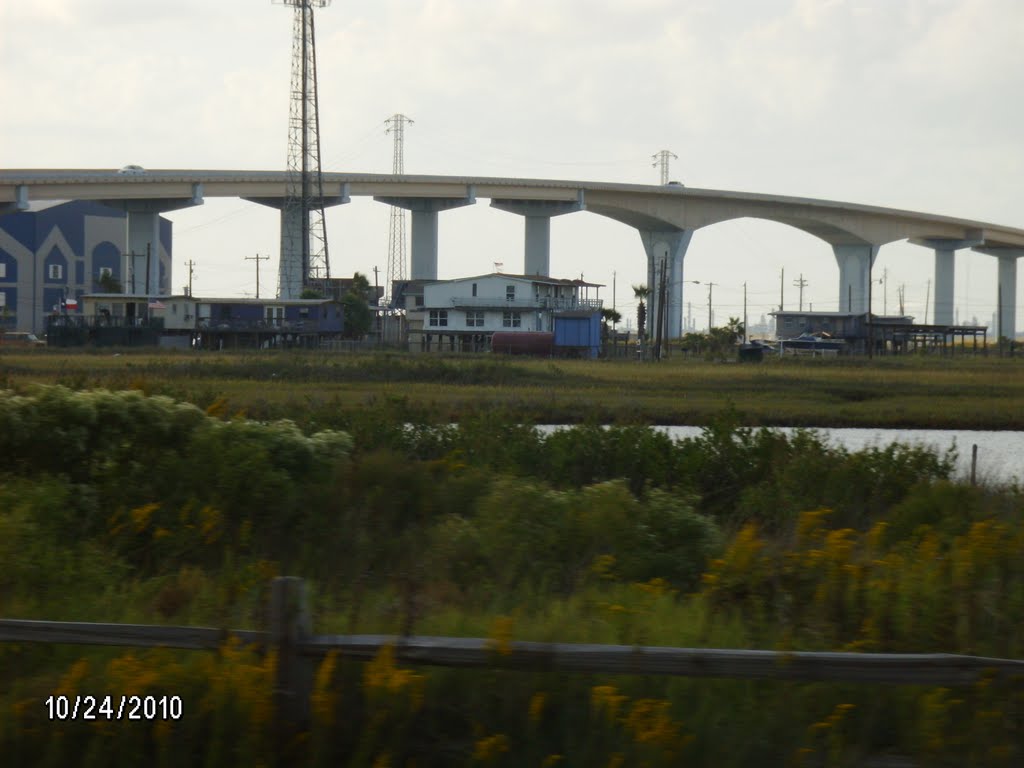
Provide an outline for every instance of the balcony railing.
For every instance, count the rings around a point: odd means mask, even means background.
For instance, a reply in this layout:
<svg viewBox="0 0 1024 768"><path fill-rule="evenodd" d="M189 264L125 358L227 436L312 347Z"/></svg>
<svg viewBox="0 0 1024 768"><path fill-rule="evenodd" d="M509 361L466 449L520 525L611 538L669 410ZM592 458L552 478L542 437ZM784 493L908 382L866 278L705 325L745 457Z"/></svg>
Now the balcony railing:
<svg viewBox="0 0 1024 768"><path fill-rule="evenodd" d="M555 311L578 310L600 310L603 305L603 300L588 299L579 299L572 297L536 297L512 299L505 299L494 297L451 297L451 305L456 308L511 310L534 310Z"/></svg>
<svg viewBox="0 0 1024 768"><path fill-rule="evenodd" d="M319 330L320 324L318 320L312 319L298 319L294 320L278 319L238 319L224 318L220 319L200 318L196 325L197 330L216 331L280 332L288 333L305 332L314 332Z"/></svg>
<svg viewBox="0 0 1024 768"><path fill-rule="evenodd" d="M106 314L92 315L68 314L47 316L47 327L89 328L100 327L123 328L146 328L163 329L165 322L163 318L151 317L128 317L120 315L110 315Z"/></svg>

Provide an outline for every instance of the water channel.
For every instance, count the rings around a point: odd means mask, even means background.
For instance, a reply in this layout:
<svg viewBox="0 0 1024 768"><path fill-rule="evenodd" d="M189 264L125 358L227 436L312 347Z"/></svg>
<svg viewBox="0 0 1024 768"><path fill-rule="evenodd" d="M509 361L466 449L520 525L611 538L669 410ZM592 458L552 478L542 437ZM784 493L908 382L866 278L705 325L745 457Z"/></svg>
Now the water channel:
<svg viewBox="0 0 1024 768"><path fill-rule="evenodd" d="M830 443L854 452L869 447L883 447L895 442L931 447L941 454L955 446L957 450L955 478L962 480L970 480L973 445L978 445L976 477L979 484L1007 485L1024 483L1024 432L1014 431L857 428L814 428L816 432L826 437ZM654 428L676 438L698 437L703 428L687 426L660 426ZM781 432L792 433L796 428L776 427Z"/></svg>

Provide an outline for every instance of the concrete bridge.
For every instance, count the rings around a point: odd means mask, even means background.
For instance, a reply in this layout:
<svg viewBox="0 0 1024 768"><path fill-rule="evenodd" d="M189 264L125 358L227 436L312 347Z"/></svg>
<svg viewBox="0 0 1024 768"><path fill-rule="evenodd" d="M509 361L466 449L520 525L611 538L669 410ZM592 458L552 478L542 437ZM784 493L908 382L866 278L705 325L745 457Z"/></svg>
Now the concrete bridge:
<svg viewBox="0 0 1024 768"><path fill-rule="evenodd" d="M475 203L478 197L491 200L491 206L524 217L524 274L550 275L550 218L586 209L637 229L647 256L649 286L654 287L663 260L668 270L669 335L680 336L682 325L684 257L694 230L738 218L760 218L790 225L822 239L831 246L839 268L838 291L840 310L867 312L871 269L881 246L904 239L935 251L935 323L953 324L954 252L966 247L998 258L999 335L1014 337L1017 262L1024 254L1024 229L952 217L817 199L690 188L675 184L660 186L612 183L507 178L324 173L324 206L348 203L352 196L367 196L411 211L411 279L436 279L438 259L438 216L441 211ZM282 210L282 243L279 275L282 298L295 298L301 289L301 256L288 232L304 225L284 212L287 172L168 170L122 172L107 170L4 170L0 172L0 212L24 210L31 200L98 200L127 211L129 249L144 253L147 244L156 240L159 213L201 204L205 197L237 197Z"/></svg>

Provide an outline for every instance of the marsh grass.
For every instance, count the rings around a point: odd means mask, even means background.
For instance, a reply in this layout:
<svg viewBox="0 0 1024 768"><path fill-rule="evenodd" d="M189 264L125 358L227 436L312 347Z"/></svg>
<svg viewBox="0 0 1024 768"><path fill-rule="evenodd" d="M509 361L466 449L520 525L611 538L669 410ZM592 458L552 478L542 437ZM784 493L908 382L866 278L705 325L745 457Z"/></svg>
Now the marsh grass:
<svg viewBox="0 0 1024 768"><path fill-rule="evenodd" d="M531 360L484 355L436 356L390 353L335 355L312 351L244 353L140 352L6 352L0 353L5 386L23 390L30 382L60 383L73 388L132 388L194 402L204 408L221 397L235 410L264 420L286 415L302 424L314 419L325 425L341 426L352 413L391 398L401 398L431 420L456 421L471 409L503 409L530 423L620 423L707 424L729 401L742 411L749 424L782 425L1021 429L1024 425L1024 361L994 357L885 357L870 361L850 358L769 360L760 365L723 364L674 358L655 366L626 361Z"/></svg>

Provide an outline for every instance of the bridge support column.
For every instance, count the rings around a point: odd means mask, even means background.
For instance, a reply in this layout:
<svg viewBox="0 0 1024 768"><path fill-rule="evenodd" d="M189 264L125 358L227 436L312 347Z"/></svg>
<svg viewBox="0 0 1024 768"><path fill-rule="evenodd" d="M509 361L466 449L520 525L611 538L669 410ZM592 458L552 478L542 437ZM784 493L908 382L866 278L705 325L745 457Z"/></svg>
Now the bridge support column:
<svg viewBox="0 0 1024 768"><path fill-rule="evenodd" d="M658 288L661 276L662 259L666 260L667 302L666 307L668 316L667 325L669 338L679 338L682 334L683 290L683 264L685 255L694 230L638 230L647 255L648 269L648 308L647 335L652 338L655 336L658 307Z"/></svg>
<svg viewBox="0 0 1024 768"><path fill-rule="evenodd" d="M304 283L303 239L308 236L310 220L308 209L304 211L298 206L285 206L283 200L280 209L280 251L278 275L278 299L297 299L301 297ZM312 251L311 244L308 251Z"/></svg>
<svg viewBox="0 0 1024 768"><path fill-rule="evenodd" d="M935 248L934 300L933 319L933 324L952 325L954 320L955 253L953 249Z"/></svg>
<svg viewBox="0 0 1024 768"><path fill-rule="evenodd" d="M961 249L978 245L982 242L981 233L972 234L965 239L941 238L915 238L910 240L912 243L933 249L935 253L934 298L934 307L933 320L934 324L953 325L955 310L954 298L955 292L955 251Z"/></svg>
<svg viewBox="0 0 1024 768"><path fill-rule="evenodd" d="M411 211L410 280L436 280L438 271L438 212L476 203L475 191L470 187L465 198L428 198L374 197L378 201Z"/></svg>
<svg viewBox="0 0 1024 768"><path fill-rule="evenodd" d="M833 245L833 250L840 269L839 286L839 311L861 314L868 312L869 283L872 266L879 250L879 246L864 244L854 245Z"/></svg>
<svg viewBox="0 0 1024 768"><path fill-rule="evenodd" d="M1000 255L998 261L998 290L997 299L999 308L997 337L1004 337L1014 340L1016 335L1016 311L1017 256L1005 255Z"/></svg>
<svg viewBox="0 0 1024 768"><path fill-rule="evenodd" d="M998 281L996 294L997 318L996 338L1003 337L1014 339L1016 335L1017 271L1017 260L1024 256L1024 248L1016 247L1005 247L987 246L972 248L976 251L997 257L998 261Z"/></svg>
<svg viewBox="0 0 1024 768"><path fill-rule="evenodd" d="M127 251L124 255L123 287L125 292L152 296L170 293L172 282L172 256L162 246L160 227L160 214L203 204L203 185L195 182L192 186L192 197L176 199L137 199L103 200L106 205L126 211L126 237ZM161 282L161 269L165 278Z"/></svg>
<svg viewBox="0 0 1024 768"><path fill-rule="evenodd" d="M137 294L156 295L162 294L159 278L161 257L160 240L160 213L127 211L127 250L124 271L126 291Z"/></svg>
<svg viewBox="0 0 1024 768"><path fill-rule="evenodd" d="M280 238L278 298L285 299L299 299L306 282L303 272L305 268L303 250L308 254L314 252L314 247L307 242L303 246L309 232L309 212L320 207L326 208L350 202L349 183L323 185L323 198L311 199L305 212L298 206L288 206L286 198L243 198L248 201L278 209L280 213Z"/></svg>
<svg viewBox="0 0 1024 768"><path fill-rule="evenodd" d="M0 215L25 211L29 209L29 186L22 184L15 186L15 201L7 203L0 203Z"/></svg>
<svg viewBox="0 0 1024 768"><path fill-rule="evenodd" d="M529 275L550 276L550 221L552 217L585 209L582 189L576 201L492 200L491 206L500 210L524 216L525 220L524 253L524 274Z"/></svg>

